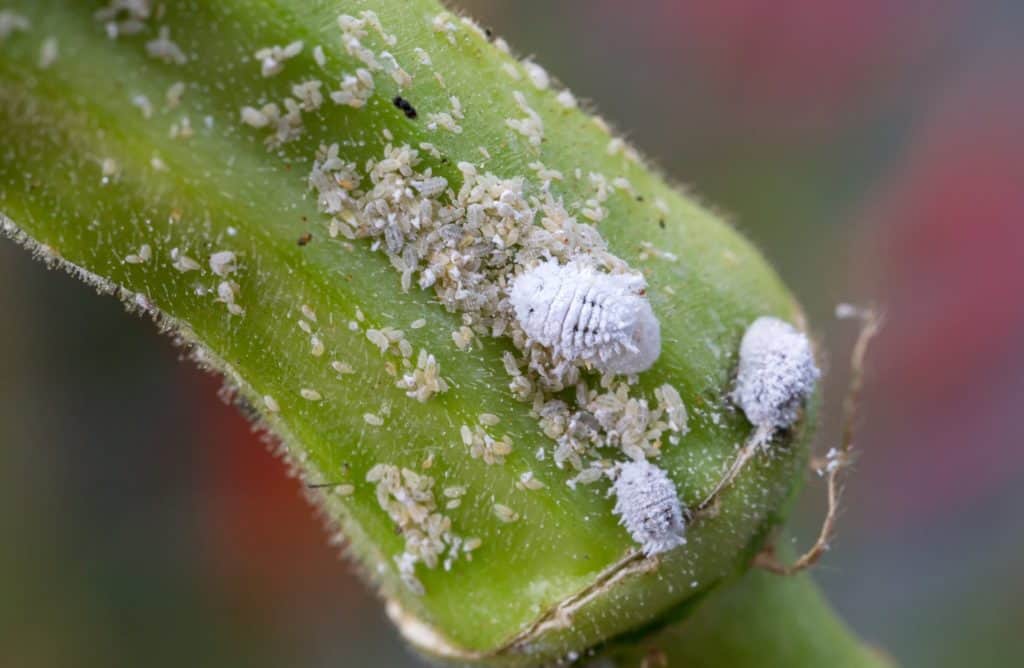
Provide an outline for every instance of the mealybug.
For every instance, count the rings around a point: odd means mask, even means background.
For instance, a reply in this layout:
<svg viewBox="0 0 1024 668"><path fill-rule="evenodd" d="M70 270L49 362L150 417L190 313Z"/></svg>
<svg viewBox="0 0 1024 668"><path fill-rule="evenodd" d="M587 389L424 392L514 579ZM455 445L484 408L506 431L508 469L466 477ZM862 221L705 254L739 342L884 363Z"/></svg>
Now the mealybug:
<svg viewBox="0 0 1024 668"><path fill-rule="evenodd" d="M754 426L765 432L765 438L770 438L772 431L789 428L797 419L802 405L813 391L820 372L815 363L812 349L807 336L784 321L771 317L760 317L749 326L741 342L739 367L733 399Z"/></svg>
<svg viewBox="0 0 1024 668"><path fill-rule="evenodd" d="M516 277L510 288L509 297L519 323L528 336L567 360L584 360L603 372L630 374L642 372L652 365L660 353L660 327L648 301L644 296L645 282L641 276L633 274L605 274L577 260L561 265L555 260L549 260Z"/></svg>
<svg viewBox="0 0 1024 668"><path fill-rule="evenodd" d="M664 470L644 460L627 462L618 466L612 489L617 498L613 511L620 517L620 523L626 528L633 540L641 545L645 555L649 556L662 553L684 544L685 523L682 507L674 484Z"/></svg>
<svg viewBox="0 0 1024 668"><path fill-rule="evenodd" d="M756 429L738 454L723 477L699 508L704 509L711 504L720 492L732 483L742 468L760 448L766 447L777 431L788 428L794 424L804 403L813 392L820 372L815 362L811 345L806 335L787 323L774 317L760 317L749 326L741 342L738 374L732 398Z"/></svg>

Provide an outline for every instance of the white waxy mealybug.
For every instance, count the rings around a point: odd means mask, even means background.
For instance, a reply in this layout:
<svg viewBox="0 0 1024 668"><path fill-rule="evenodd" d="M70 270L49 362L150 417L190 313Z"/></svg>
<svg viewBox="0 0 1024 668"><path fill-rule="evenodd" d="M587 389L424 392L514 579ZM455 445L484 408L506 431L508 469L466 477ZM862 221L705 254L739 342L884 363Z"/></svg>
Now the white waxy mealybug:
<svg viewBox="0 0 1024 668"><path fill-rule="evenodd" d="M721 492L731 485L745 465L760 449L767 448L776 432L791 427L797 420L804 403L813 392L820 372L814 361L813 351L807 336L789 324L776 318L764 316L757 319L748 327L741 342L736 384L731 396L734 403L740 407L755 430L733 460L724 476L701 504L698 511L710 506Z"/></svg>
<svg viewBox="0 0 1024 668"><path fill-rule="evenodd" d="M611 490L617 498L613 511L620 517L620 523L626 528L633 540L641 545L645 556L651 556L665 552L685 544L685 523L682 507L674 484L664 470L645 460L627 462L619 466Z"/></svg>
<svg viewBox="0 0 1024 668"><path fill-rule="evenodd" d="M749 326L741 342L739 367L733 399L752 423L769 438L774 431L787 428L796 422L803 404L813 391L820 372L814 361L813 351L807 336L784 321L771 317L760 317Z"/></svg>
<svg viewBox="0 0 1024 668"><path fill-rule="evenodd" d="M645 280L637 274L605 274L579 261L571 261L563 265L552 259L533 268L516 278L510 287L509 298L518 321L527 335L565 359L586 361L603 372L630 374L642 372L652 365L660 353L660 326L645 295Z"/></svg>

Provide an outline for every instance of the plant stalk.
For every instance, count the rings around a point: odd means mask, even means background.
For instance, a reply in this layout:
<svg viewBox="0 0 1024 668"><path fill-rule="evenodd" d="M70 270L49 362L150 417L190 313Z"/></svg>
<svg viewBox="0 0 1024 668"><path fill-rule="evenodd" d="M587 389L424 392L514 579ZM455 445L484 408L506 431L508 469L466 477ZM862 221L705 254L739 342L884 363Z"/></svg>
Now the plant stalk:
<svg viewBox="0 0 1024 668"><path fill-rule="evenodd" d="M606 483L569 485L577 471L552 461L553 442L530 405L513 399L502 354L515 351L509 340L477 330L469 347L452 342L465 322L428 287L403 286L400 274L372 239L336 237L307 181L319 153L335 143L364 188L391 145L418 152L417 170L446 178L449 188L434 205L454 204L466 173L459 163L521 185L532 216L541 217L541 198L565 207L567 216L598 231L613 254L643 272L664 339L660 360L630 388L653 406L655 389L669 383L689 409L688 431L678 442L658 440L658 464L670 474L685 505L693 506L708 493L751 428L726 400L740 336L752 319L766 314L801 323L800 308L758 252L721 218L663 180L597 118L582 110L535 69L496 46L487 33L430 0L235 0L120 4L121 12L103 13L106 2L18 0L4 4L25 23L0 38L0 210L4 232L51 265L62 267L159 322L205 367L223 375L243 408L281 443L282 451L368 578L378 585L392 617L417 649L436 658L488 665L541 663L565 657L655 620L716 587L750 559L800 486L814 419L810 414L773 456L752 463L721 501L717 515L689 528L687 546L653 559L644 558L611 512ZM379 467L408 471L431 491L429 509L450 524L451 563L421 559L409 570L410 520L381 501ZM344 90L361 69L370 68L374 84L360 106L329 100L300 114L300 129L282 125L285 142L266 141L279 126L244 111L297 100L294 86L320 80L324 93ZM418 402L395 382L416 362L374 341L384 329L401 330L412 351L434 354L449 390ZM512 447L502 463L473 456L461 434L484 423ZM379 66L342 38L338 16L360 17L367 10L361 44ZM145 17L127 16L129 5L151 7ZM608 447L600 454L612 463L623 454ZM453 505L446 489L463 489Z"/></svg>

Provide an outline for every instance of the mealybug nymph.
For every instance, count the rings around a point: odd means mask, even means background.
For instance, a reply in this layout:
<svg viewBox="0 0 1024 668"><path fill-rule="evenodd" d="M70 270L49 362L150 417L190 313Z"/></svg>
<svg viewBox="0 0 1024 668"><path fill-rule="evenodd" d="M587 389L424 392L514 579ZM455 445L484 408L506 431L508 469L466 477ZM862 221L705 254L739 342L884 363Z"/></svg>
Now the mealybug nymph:
<svg viewBox="0 0 1024 668"><path fill-rule="evenodd" d="M519 323L528 336L567 360L584 360L603 372L629 374L645 371L654 363L660 352L660 327L648 301L643 295L646 283L641 276L634 274L604 274L580 261L571 261L562 266L557 260L549 260L516 277L510 288L509 297Z"/></svg>
<svg viewBox="0 0 1024 668"><path fill-rule="evenodd" d="M752 424L765 433L764 438L770 438L772 432L790 427L797 419L802 405L813 391L820 372L815 363L812 349L807 336L784 321L771 317L760 317L749 326L741 342L739 368L733 398Z"/></svg>
<svg viewBox="0 0 1024 668"><path fill-rule="evenodd" d="M681 504L674 484L664 470L645 460L627 462L618 466L612 489L617 498L613 511L620 517L620 523L626 528L633 540L641 545L645 555L650 556L662 553L684 544L685 521Z"/></svg>
<svg viewBox="0 0 1024 668"><path fill-rule="evenodd" d="M699 508L707 508L719 493L733 482L740 471L759 449L767 446L777 431L788 428L794 424L804 403L813 392L820 372L814 361L813 351L807 336L787 323L774 317L759 317L748 327L741 342L739 366L732 398L756 429L734 460L722 479Z"/></svg>

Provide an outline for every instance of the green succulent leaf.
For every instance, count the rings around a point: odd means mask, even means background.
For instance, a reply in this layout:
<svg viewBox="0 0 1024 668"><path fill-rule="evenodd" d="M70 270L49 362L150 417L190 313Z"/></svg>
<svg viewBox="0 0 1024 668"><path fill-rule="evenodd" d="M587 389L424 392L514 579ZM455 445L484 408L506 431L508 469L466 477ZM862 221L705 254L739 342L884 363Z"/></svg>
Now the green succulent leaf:
<svg viewBox="0 0 1024 668"><path fill-rule="evenodd" d="M418 649L441 658L483 663L532 663L557 658L656 620L708 591L741 569L782 515L801 480L811 419L806 419L770 457L758 458L723 498L716 515L690 526L685 547L645 560L612 512L606 484L569 486L575 472L535 453L552 447L529 404L512 399L502 354L514 349L507 338L477 336L465 350L451 336L464 323L428 288L403 289L400 274L372 240L333 238L307 181L320 146L338 143L341 155L361 172L390 145L419 149L421 164L459 190L463 161L538 193L542 179L535 162L559 173L548 190L580 218L597 191L591 172L626 185L610 188L597 229L613 253L644 273L663 339L661 357L633 388L644 397L666 382L678 390L689 412L689 432L676 443L663 442L658 464L670 474L684 503L694 507L713 486L751 427L727 400L740 337L752 319L767 314L800 323L798 306L757 251L717 215L666 182L600 121L490 40L487 34L429 0L227 0L154 3L147 17L132 23L131 7L104 15L108 2L20 0L4 3L9 29L0 35L0 205L5 232L37 253L155 319L191 348L197 361L222 374L263 426L279 438L289 458L314 496L368 576L378 583L394 620ZM460 537L480 546L449 564L415 568L422 594L407 585L396 561L406 543L367 475L382 463L432 478L437 504ZM343 44L337 16L374 10L383 30L368 29L362 43L376 54L390 53L410 79L382 65L363 107L327 102L301 114L302 132L281 145L266 145L271 130L243 120L243 108L283 102L297 83L320 79L325 95L364 64ZM434 354L449 390L420 402L395 383L405 370L401 357L382 353L367 332L400 329L412 350ZM499 418L493 430L513 446L500 465L472 457L461 439L462 426L478 426L482 412ZM297 43L302 51L261 63L257 50ZM528 106L543 125L542 139L507 120L529 119ZM449 487L466 489L457 507L445 508ZM523 489L524 474L544 484L540 489ZM456 95L463 118L452 117ZM496 503L514 513L501 519Z"/></svg>

